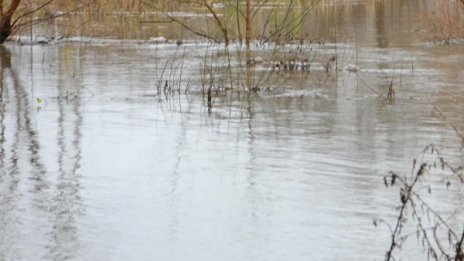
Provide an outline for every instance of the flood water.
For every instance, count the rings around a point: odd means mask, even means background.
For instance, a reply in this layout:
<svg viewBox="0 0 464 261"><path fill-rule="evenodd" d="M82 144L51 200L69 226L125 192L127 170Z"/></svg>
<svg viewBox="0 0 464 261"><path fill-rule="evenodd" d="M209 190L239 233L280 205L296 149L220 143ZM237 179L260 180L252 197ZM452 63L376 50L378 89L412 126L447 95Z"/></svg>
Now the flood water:
<svg viewBox="0 0 464 261"><path fill-rule="evenodd" d="M268 90L261 90L253 95L232 92L214 94L210 111L201 90L204 79L205 55L225 47L203 43L154 45L150 44L80 44L20 45L11 42L1 50L0 123L0 260L382 260L389 245L390 235L386 227L374 227L373 219L382 218L393 224L399 200L397 190L384 188L383 177L390 171L404 173L410 170L412 162L428 144L434 143L451 163L462 166L463 156L462 143L450 123L464 131L464 48L463 44L435 45L414 30L407 1L374 1L337 7L340 39L338 43L313 44L311 52L321 61L336 52L340 69L351 63L359 64L359 72L351 73L343 69L336 72L271 72L259 66L250 68L252 81L269 74ZM464 198L463 188L434 185L435 197L430 204L439 206L450 225L462 230ZM414 237L398 256L408 260L425 260L422 250ZM175 79L181 79L182 93L164 94L164 83L176 84ZM393 79L396 95L393 101L386 99L387 88ZM182 53L182 60L174 66L166 66L168 60ZM254 46L254 52L265 54L270 47ZM182 76L173 67L183 67ZM314 29L308 19L308 32ZM238 64L232 54L232 64Z"/></svg>

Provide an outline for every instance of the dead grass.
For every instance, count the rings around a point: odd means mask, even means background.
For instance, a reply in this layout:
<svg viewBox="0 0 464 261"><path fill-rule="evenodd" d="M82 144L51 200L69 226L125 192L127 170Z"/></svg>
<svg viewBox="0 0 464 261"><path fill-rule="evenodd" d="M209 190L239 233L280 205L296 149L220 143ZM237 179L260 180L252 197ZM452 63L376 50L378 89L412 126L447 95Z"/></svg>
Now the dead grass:
<svg viewBox="0 0 464 261"><path fill-rule="evenodd" d="M434 2L429 10L422 10L420 13L420 17L422 21L432 33L434 42L450 43L450 41L457 39L464 39L464 0L436 0Z"/></svg>

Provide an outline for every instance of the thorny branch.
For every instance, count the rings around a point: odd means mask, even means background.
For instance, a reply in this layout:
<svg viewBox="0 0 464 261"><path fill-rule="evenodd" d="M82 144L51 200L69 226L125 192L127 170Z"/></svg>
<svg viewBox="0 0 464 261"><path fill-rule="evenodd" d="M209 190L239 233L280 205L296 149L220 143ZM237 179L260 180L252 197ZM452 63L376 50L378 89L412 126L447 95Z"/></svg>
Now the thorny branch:
<svg viewBox="0 0 464 261"><path fill-rule="evenodd" d="M422 163L418 165L417 171L414 171L418 162L414 158L410 181L406 174L401 176L393 172L384 177L384 182L387 187L391 187L398 183L400 187L400 202L399 211L394 228L392 230L390 225L382 220L374 220L374 225L378 225L381 221L389 226L391 233L391 238L390 245L385 255L385 261L395 260L394 253L395 249L399 249L406 240L408 236L403 234L402 231L407 219L407 209L411 209L411 216L417 226L417 235L427 253L428 258L432 260L447 260L464 261L463 247L464 241L464 227L460 238L456 233L447 223L444 218L427 203L416 189L418 183L422 181L425 174L430 175L430 170L435 169L440 170L448 176L445 183L447 188L450 186L450 177L455 178L460 184L464 183L463 178L462 167L453 167L443 159L439 152L433 145L429 145L424 149L422 157L427 153L429 153L436 158L433 160L426 160L422 159ZM439 232L446 232L448 236L448 243L444 245L443 235L439 235ZM428 222L434 225L430 227L426 222L424 216L426 215ZM431 187L429 186L428 191L431 195ZM417 209L420 204L421 209Z"/></svg>

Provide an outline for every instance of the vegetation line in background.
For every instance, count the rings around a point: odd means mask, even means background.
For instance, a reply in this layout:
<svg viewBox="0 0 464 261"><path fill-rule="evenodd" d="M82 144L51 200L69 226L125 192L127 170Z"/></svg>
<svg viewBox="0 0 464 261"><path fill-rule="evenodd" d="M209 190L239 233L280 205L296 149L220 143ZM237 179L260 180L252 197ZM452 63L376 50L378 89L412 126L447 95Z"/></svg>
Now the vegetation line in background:
<svg viewBox="0 0 464 261"><path fill-rule="evenodd" d="M162 0L140 0L136 1L122 0L117 1L103 0L80 0L76 1L66 0L44 0L30 1L13 0L0 2L0 45L12 34L18 32L18 28L28 24L48 21L64 14L72 16L86 16L85 20L90 21L83 29L83 34L94 31L103 33L105 29L97 29L105 19L112 22L116 14L122 25L135 22L175 22L194 34L215 42L223 41L227 45L234 40L243 41L248 48L253 40L260 39L261 43L278 42L289 37L295 30L299 28L307 16L318 3L325 3L329 0L312 0L304 1L290 0L282 2L276 2L268 0L253 1L249 0L226 0L220 1L218 6L207 0L172 1ZM464 0L436 0L431 6L427 6L418 12L422 18L423 23L433 32L435 41L448 43L454 39L464 38ZM169 14L171 10L191 10L203 7L211 16L216 28L210 28L198 27L186 19ZM261 28L255 28L254 23L255 16L262 9L267 16L263 18L264 23ZM166 19L146 19L152 14L159 14ZM114 23L109 23L110 30L124 30L116 28ZM218 29L221 34L220 40L215 34ZM229 22L236 16L235 26ZM284 11L276 16L277 9ZM76 8L80 8L80 12L76 12ZM241 26L245 26L243 33ZM73 24L77 27L81 26Z"/></svg>
<svg viewBox="0 0 464 261"><path fill-rule="evenodd" d="M449 44L454 40L464 38L464 0L438 0L432 2L431 7L425 8L419 12L420 20L426 25L428 29L433 35L433 42Z"/></svg>

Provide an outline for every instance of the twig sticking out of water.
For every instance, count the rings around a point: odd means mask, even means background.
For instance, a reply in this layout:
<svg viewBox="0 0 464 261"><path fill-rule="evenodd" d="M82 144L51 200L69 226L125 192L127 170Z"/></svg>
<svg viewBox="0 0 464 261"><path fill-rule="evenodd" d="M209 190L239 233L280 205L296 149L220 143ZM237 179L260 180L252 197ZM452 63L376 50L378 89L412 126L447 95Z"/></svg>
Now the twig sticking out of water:
<svg viewBox="0 0 464 261"><path fill-rule="evenodd" d="M173 57L166 60L162 68L155 68L155 81L156 96L163 96L167 100L176 95L180 96L183 85L184 63L186 52L186 47L182 50L178 47L175 52ZM187 83L184 90L184 94L188 92L189 85ZM182 53L179 54L180 50Z"/></svg>
<svg viewBox="0 0 464 261"><path fill-rule="evenodd" d="M212 90L211 85L208 89L207 94L207 102L208 112L211 113L212 107Z"/></svg>
<svg viewBox="0 0 464 261"><path fill-rule="evenodd" d="M336 55L332 56L324 66L324 70L325 72L329 72L330 69L331 71L332 65L335 61L336 63L336 56L334 56Z"/></svg>
<svg viewBox="0 0 464 261"><path fill-rule="evenodd" d="M389 86L387 94L387 98L389 101L393 101L395 95L395 91L393 85L393 80L392 80L389 85Z"/></svg>
<svg viewBox="0 0 464 261"><path fill-rule="evenodd" d="M462 166L456 168L451 166L441 155L434 145L429 145L423 151L420 161L414 159L412 169L410 174L400 175L392 171L384 177L384 183L387 188L399 185L399 191L400 205L398 206L399 212L393 227L382 219L378 219L374 220L374 225L376 226L382 223L388 226L391 232L391 241L385 256L385 261L395 260L395 250L399 250L407 239L409 235L403 232L409 218L414 221L413 225L417 227L416 233L418 241L420 241L429 259L434 260L448 260L463 261L464 255L463 251L464 231L458 233L447 223L443 217L426 202L422 196L421 187L427 187L428 194L432 194L432 190L430 185L424 186L423 182L431 173L440 172L444 177L443 181L447 188L451 187L451 182L462 185L464 184L464 170Z"/></svg>
<svg viewBox="0 0 464 261"><path fill-rule="evenodd" d="M393 101L395 95L394 84L394 80L396 68L396 64L395 67L393 71L392 77L390 82L389 85L387 93L387 98L390 102L394 102Z"/></svg>

